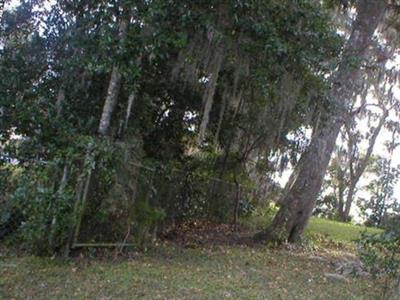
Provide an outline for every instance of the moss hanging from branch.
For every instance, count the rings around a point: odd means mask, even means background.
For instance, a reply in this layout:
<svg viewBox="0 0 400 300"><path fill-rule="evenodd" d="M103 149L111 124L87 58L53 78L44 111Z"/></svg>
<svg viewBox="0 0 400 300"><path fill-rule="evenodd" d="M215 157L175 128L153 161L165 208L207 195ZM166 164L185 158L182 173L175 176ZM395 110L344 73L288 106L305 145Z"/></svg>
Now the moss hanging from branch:
<svg viewBox="0 0 400 300"><path fill-rule="evenodd" d="M208 82L206 83L206 87L204 91L202 100L203 104L202 119L199 127L199 131L197 141L197 145L200 146L203 142L205 138L206 134L206 130L209 122L210 117L210 113L213 105L214 97L218 81L218 79L222 64L223 60L223 47L219 46L213 59L211 67L212 68Z"/></svg>

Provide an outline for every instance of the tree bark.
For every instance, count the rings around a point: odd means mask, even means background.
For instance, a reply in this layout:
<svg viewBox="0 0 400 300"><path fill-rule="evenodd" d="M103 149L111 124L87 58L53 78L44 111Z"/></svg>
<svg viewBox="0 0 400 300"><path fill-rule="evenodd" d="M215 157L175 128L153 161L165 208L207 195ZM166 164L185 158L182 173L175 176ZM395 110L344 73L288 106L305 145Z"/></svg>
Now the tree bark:
<svg viewBox="0 0 400 300"><path fill-rule="evenodd" d="M131 114L133 103L135 98L135 94L133 91L129 96L128 100L128 104L125 117L124 126L124 130L125 132L128 127L128 124Z"/></svg>
<svg viewBox="0 0 400 300"><path fill-rule="evenodd" d="M113 66L106 97L103 107L102 115L99 124L98 133L103 136L107 136L109 128L111 123L111 119L112 115L117 103L121 80L121 76L118 64L116 62ZM122 19L119 25L119 42L122 43L126 36L128 27L128 20Z"/></svg>
<svg viewBox="0 0 400 300"><path fill-rule="evenodd" d="M256 235L254 239L281 242L295 242L300 238L306 227L322 185L323 179L341 127L355 93L359 90L359 79L361 72L361 67L353 64L355 58L361 61L367 57L367 50L371 43L374 33L384 14L386 6L384 0L361 0L356 3L357 15L352 28L352 32L344 50L342 59L337 71L333 76L332 87L330 94L333 107L323 115L319 126L314 132L310 144L299 160L300 166L291 186L281 202L282 204L270 227Z"/></svg>
<svg viewBox="0 0 400 300"><path fill-rule="evenodd" d="M57 96L56 107L56 118L59 119L61 117L63 104L65 100L65 92L63 88L61 87L58 92Z"/></svg>

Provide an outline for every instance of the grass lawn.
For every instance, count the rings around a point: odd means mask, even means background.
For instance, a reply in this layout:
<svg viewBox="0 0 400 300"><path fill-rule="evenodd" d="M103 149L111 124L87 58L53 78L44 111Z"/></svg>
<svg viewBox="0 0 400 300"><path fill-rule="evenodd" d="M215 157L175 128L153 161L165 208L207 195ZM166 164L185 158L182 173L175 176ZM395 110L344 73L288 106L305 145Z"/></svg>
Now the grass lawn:
<svg viewBox="0 0 400 300"><path fill-rule="evenodd" d="M350 224L351 223L344 223L320 218L312 217L307 228L306 233L311 234L318 234L338 242L342 242L351 243L355 240L359 238L361 233L366 231L368 234L372 234L381 233L383 230L376 228Z"/></svg>
<svg viewBox="0 0 400 300"><path fill-rule="evenodd" d="M317 253L306 251L296 251L284 249L271 249L263 246L253 247L236 245L232 246L225 245L204 247L186 248L169 242L165 242L144 253L134 253L113 259L112 255L100 258L79 257L66 261L59 259L9 255L0 252L0 299L379 299L380 287L369 278L350 278L346 281L330 280L324 276L324 272L334 272L334 268L329 262L312 259ZM324 234L342 240L352 240L362 228L314 219L310 225L309 232ZM329 249L324 249L325 257L329 256ZM343 226L333 230L332 226Z"/></svg>

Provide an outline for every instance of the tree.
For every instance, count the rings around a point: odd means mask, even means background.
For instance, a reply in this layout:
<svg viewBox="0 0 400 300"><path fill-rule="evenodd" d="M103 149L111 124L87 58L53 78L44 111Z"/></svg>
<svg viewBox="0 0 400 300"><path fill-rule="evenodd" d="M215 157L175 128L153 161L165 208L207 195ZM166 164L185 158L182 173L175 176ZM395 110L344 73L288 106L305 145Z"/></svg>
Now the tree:
<svg viewBox="0 0 400 300"><path fill-rule="evenodd" d="M393 97L393 93L390 91L384 95L381 94L386 85L380 89L377 84L371 93L377 98L377 104L370 102L357 109L358 116L352 119L348 119L341 131L341 139L340 144L336 146L336 151L328 169L328 177L325 181L325 185L324 190L333 189L334 194L329 199L334 201L331 214L344 222L349 221L349 213L357 191L356 187L366 169L371 162L371 158L377 139L383 128L387 128L389 112L398 107L398 100ZM365 128L360 128L360 122L371 124L376 123L365 132ZM359 148L359 144L367 140L367 146L364 152ZM368 110L370 106L374 111Z"/></svg>
<svg viewBox="0 0 400 300"><path fill-rule="evenodd" d="M320 191L325 173L339 133L355 95L360 90L359 81L362 70L360 63L368 57L368 50L373 40L374 34L378 26L383 19L387 6L384 1L368 0L361 0L356 3L357 16L352 26L352 32L343 51L342 57L337 70L331 79L332 85L329 97L332 101L330 109L323 113L318 123L314 128L310 144L307 149L302 155L293 175L288 188L281 202L281 206L270 227L256 235L256 239L263 240L272 240L293 242L299 239L305 228L314 208L317 197Z"/></svg>
<svg viewBox="0 0 400 300"><path fill-rule="evenodd" d="M306 142L303 128L335 119L327 113L319 117L320 113L330 105L333 111L338 105L330 104L325 94L330 85L327 78L335 69L342 42L320 1L201 1L154 1L58 1L39 18L31 14L38 8L36 2L24 1L20 7L6 13L7 21L2 38L8 42L0 50L0 105L6 117L2 118L2 158L6 154L23 168L25 183L32 177L29 194L19 194L19 199L34 199L39 186L46 189L46 204L40 208L54 207L51 196L63 202L59 194L76 191L77 199L90 198L88 212L104 204L117 205L134 194L129 169L132 163L178 168L190 165L192 172L235 182L236 186L258 177L266 178L285 167L289 161L295 163ZM347 89L349 80L358 77L351 64L342 63L332 90L343 98L349 94L339 88L340 82ZM64 219L53 211L41 213L37 228L48 228L48 224L59 223ZM353 34L352 43L343 54L349 60L356 48L369 39ZM167 210L180 205L179 200L170 198L175 203L151 203ZM313 131L315 136L332 133L321 125ZM29 13L14 23L14 18L31 4ZM318 154L325 142L321 137L313 152ZM215 200L215 193L200 204L207 205ZM359 24L359 34L370 31ZM63 206L70 214L72 201ZM95 163L96 168L91 181L89 175ZM207 186L195 187L205 193ZM197 210L187 205L182 210ZM112 211L127 213L127 208ZM171 220L177 215L169 211ZM36 176L39 171L46 175Z"/></svg>
<svg viewBox="0 0 400 300"><path fill-rule="evenodd" d="M397 141L398 135L398 125L392 124L395 127L392 134L392 139L387 143L388 157L377 157L369 171L374 177L365 188L369 195L369 199L360 198L357 203L360 208L362 215L367 219L366 223L373 226L382 227L389 218L390 214L394 214L398 212L398 200L394 196L394 188L400 178L400 166L398 165L393 166L393 156L394 150L400 145Z"/></svg>
<svg viewBox="0 0 400 300"><path fill-rule="evenodd" d="M325 201L318 200L317 204L323 205L316 210L316 213L323 211L328 212L322 206L328 204L326 200L333 201L332 211L328 214L345 222L350 220L349 213L357 191L357 185L371 161L371 158L376 142L382 131L389 132L395 129L392 124L393 115L398 113L399 107L399 100L393 92L393 88L398 81L398 70L393 67L386 67L390 57L393 57L393 49L390 43L384 46L377 43L370 52L374 54L371 58L364 73L364 86L360 97L354 104L348 117L341 131L340 139L336 149L335 154L328 169L328 177L325 181L324 192L333 190L333 194L328 197L324 197ZM364 151L358 146L365 142L367 145ZM389 117L390 112L392 116ZM367 124L368 128L364 125Z"/></svg>
<svg viewBox="0 0 400 300"><path fill-rule="evenodd" d="M385 225L385 221L393 211L393 208L395 212L398 204L396 199L393 194L395 185L398 181L400 173L399 166L391 166L391 162L390 159L380 158L375 162L375 166L372 169L375 174L376 178L367 185L365 189L370 195L370 197L366 199L360 198L357 203L360 208L362 216L366 218L366 225L373 226L381 227Z"/></svg>

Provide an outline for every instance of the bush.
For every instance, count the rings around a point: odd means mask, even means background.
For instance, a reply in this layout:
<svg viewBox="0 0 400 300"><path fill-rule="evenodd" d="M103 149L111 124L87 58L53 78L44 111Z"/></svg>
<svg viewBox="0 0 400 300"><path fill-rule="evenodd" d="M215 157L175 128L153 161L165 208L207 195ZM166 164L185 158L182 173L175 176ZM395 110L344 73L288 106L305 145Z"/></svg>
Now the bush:
<svg viewBox="0 0 400 300"><path fill-rule="evenodd" d="M76 188L86 175L88 170L94 168L94 162L99 156L103 158L97 161L101 171L104 165L112 159L103 153L110 149L106 145L90 140L82 139L69 149L56 155L50 161L38 160L33 160L26 163L7 164L6 169L14 169L16 175L5 178L0 178L8 188L6 193L1 199L3 205L0 208L0 239L5 238L13 244L20 246L32 253L43 255L53 254L65 246L70 236L71 230L75 224L74 206L76 201ZM110 173L99 172L100 184L107 185L111 177ZM95 146L91 147L93 155L86 157L81 153L88 153L85 148L90 144Z"/></svg>
<svg viewBox="0 0 400 300"><path fill-rule="evenodd" d="M270 201L258 206L252 210L251 214L247 215L241 220L243 224L249 227L254 230L263 230L271 224L275 216L279 209L276 203Z"/></svg>
<svg viewBox="0 0 400 300"><path fill-rule="evenodd" d="M135 243L141 246L161 230L161 224L166 229L172 224L202 220L227 223L236 220L238 216L250 215L253 211L253 189L248 187L251 181L243 170L228 168L221 174L213 168L216 158L214 154L189 158L183 162L171 161L167 164L157 161L139 160L135 156L138 151L135 147L125 143L111 144L109 141L83 138L66 153L60 154L60 159L54 158L49 162L38 161L23 167L22 163L16 180L11 185L10 176L0 177L0 181L9 187L1 199L0 216L0 239L2 228L6 228L10 240L32 252L43 255L53 254L71 241L79 243ZM68 176L64 176L66 165L68 165ZM68 178L62 183L64 177ZM241 184L240 193L238 188Z"/></svg>
<svg viewBox="0 0 400 300"><path fill-rule="evenodd" d="M383 298L386 298L388 295L387 291L400 288L400 227L395 230L390 229L381 234L369 235L363 232L362 236L358 242L359 253L361 259L369 269L370 273L373 275L375 279L383 279L385 283L384 285Z"/></svg>
<svg viewBox="0 0 400 300"><path fill-rule="evenodd" d="M54 169L52 165L34 167L30 170L23 173L17 181L15 190L10 194L8 199L4 200L5 204L0 211L0 220L3 230L4 236L9 235L11 240L34 253L46 255L51 253L65 244L72 218L73 192L67 187L61 190L55 191L56 183L49 184L53 177Z"/></svg>
<svg viewBox="0 0 400 300"><path fill-rule="evenodd" d="M165 163L155 161L144 163L154 169L154 174L143 174L149 177L153 176L151 184L155 192L154 198L150 203L161 208L166 212L166 222L174 223L187 222L198 220L206 220L219 223L227 223L233 220L235 206L237 197L239 196L239 201L237 209L239 215L243 215L251 213L253 209L253 197L250 178L242 171L238 169L236 175L229 164L223 173L220 168L216 167L222 159L219 154L208 152L200 155L187 158L183 161L172 161ZM241 191L239 195L237 185L241 184Z"/></svg>

